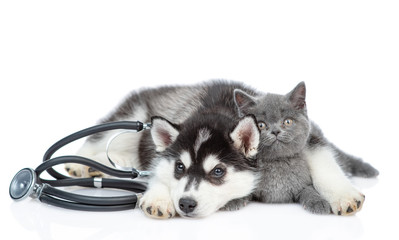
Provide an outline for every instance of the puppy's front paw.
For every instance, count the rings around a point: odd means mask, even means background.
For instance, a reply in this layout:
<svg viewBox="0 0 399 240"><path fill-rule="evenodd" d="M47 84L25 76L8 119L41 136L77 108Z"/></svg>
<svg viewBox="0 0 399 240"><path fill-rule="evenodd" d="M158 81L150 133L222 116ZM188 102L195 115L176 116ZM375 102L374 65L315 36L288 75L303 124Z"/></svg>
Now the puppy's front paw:
<svg viewBox="0 0 399 240"><path fill-rule="evenodd" d="M365 200L365 195L353 188L349 189L345 190L347 191L341 191L336 193L333 198L330 202L331 208L334 214L339 215L353 215L357 212L360 211Z"/></svg>
<svg viewBox="0 0 399 240"><path fill-rule="evenodd" d="M176 213L172 200L169 195L165 195L163 196L155 193L147 192L140 201L140 207L147 216L158 219L165 219L172 218Z"/></svg>

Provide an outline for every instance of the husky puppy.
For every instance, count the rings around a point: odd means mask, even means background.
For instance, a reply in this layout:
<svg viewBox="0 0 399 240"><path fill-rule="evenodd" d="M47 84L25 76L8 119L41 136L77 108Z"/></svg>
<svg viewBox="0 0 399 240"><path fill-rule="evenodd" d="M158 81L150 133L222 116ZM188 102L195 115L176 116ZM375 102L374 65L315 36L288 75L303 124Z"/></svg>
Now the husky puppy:
<svg viewBox="0 0 399 240"><path fill-rule="evenodd" d="M256 161L251 158L256 155L259 142L259 133L254 116L246 116L237 123L228 115L217 113L200 112L180 125L175 125L160 117L152 118L151 138L156 146L149 147L157 152L154 158L141 159L144 164L149 164L153 175L149 182L148 188L140 202L140 208L150 217L167 218L174 216L176 212L182 217L204 217L216 211L233 199L248 196L257 186Z"/></svg>
<svg viewBox="0 0 399 240"><path fill-rule="evenodd" d="M152 171L152 175L149 180L148 188L140 201L139 206L147 216L158 218L169 218L177 214L189 218L206 216L218 210L232 200L245 197L251 194L257 185L256 156L260 133L255 118L250 115L239 118L235 111L233 102L224 100L231 98L234 87L222 88L216 84L212 86L205 86L197 91L197 95L192 95L193 90L185 88L164 88L144 91L132 95L113 113L103 121L128 120L151 121L151 131L145 131L129 135L123 134L113 142L109 154L111 158L121 164ZM78 154L88 157L106 164L105 146L108 137L116 132L112 131L108 133L97 134L88 139ZM92 169L71 164L65 166L70 174L78 176L94 176L100 173ZM175 99L176 95L188 97L180 99ZM163 118L162 113L166 114L171 121ZM161 116L150 117L157 114Z"/></svg>
<svg viewBox="0 0 399 240"><path fill-rule="evenodd" d="M145 132L129 135L125 134L115 139L110 150L111 157L121 165L154 170L154 176L163 175L156 171L156 163L168 161L160 161L160 154L164 151L166 157L168 151L175 151L175 142L168 141L169 146L157 147L158 137L155 131L157 122L179 132L178 136L183 137L179 130L185 129L184 136L192 136L191 141L180 140L190 142L189 146L197 146L196 142L204 142L200 139L208 139L204 131L198 131L200 127L192 128L180 127L202 121L202 115L221 113L227 117L220 117L225 121L220 125L225 125L224 130L232 141L234 135L228 122L238 123L244 112L251 114L250 109L261 109L262 113L268 111L262 101L265 94L256 91L242 84L222 81L214 81L194 86L164 87L134 92L129 96L108 116L101 121L105 122L127 120L138 120L144 122L149 122L152 116L160 116L164 118L156 118L151 133ZM358 159L339 151L325 139L320 130L312 127L312 133L308 136L317 136L306 142L304 153L313 182L314 187L324 199L330 203L333 214L350 214L347 209L351 208L353 213L360 209L354 207L362 204L364 199L363 195L353 187L345 175L360 175L364 172L368 178L376 175L375 169ZM162 217L174 216L174 209L184 216L184 204L180 205L177 196L172 202L168 197L162 199L149 194L163 191L150 191L162 180L153 176L149 188L141 202L141 206L147 215L157 217L159 207ZM105 164L109 163L105 154L105 145L113 132L105 134L98 134L88 139L77 154L92 158ZM102 173L73 164L69 164L65 167L71 175L80 176L96 176ZM228 197L231 201L222 208L228 210L238 209L247 202L234 195ZM188 180L192 177L178 179L177 166L170 170L174 175L173 180L186 181L188 185L193 183L200 184L208 181ZM206 210L207 214L198 213L194 216L204 216L218 209L220 204L226 202L226 197L212 208L212 210ZM210 150L206 148L191 147L204 154ZM252 154L246 156L242 149L240 154L244 154L245 161L254 157ZM233 144L235 151L240 147L237 138ZM204 194L203 198L215 198L219 195ZM190 163L197 162L196 158L190 153L191 159ZM187 165L184 161L184 166L179 167L188 170ZM164 202L164 206L160 207L156 203ZM347 163L341 168L337 163ZM260 152L264 146L264 143L260 143ZM173 186L164 184L169 188L178 189ZM218 122L220 116L211 120ZM255 150L258 144L252 144ZM223 187L224 182L216 188ZM203 189L194 187L186 189ZM250 183L248 189L254 187ZM169 192L166 196L174 195ZM253 113L258 116L258 111ZM223 147L215 143L215 146ZM245 151L249 151L248 145ZM248 99L252 101L244 101Z"/></svg>

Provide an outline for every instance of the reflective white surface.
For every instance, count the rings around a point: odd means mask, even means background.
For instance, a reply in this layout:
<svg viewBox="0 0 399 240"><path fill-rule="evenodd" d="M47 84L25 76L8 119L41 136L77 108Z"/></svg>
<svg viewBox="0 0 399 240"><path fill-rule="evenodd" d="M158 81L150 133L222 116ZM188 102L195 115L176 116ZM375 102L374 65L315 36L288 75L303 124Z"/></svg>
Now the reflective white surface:
<svg viewBox="0 0 399 240"><path fill-rule="evenodd" d="M60 1L0 1L0 106L1 186L0 197L1 235L21 239L302 239L398 239L397 229L398 169L398 128L399 31L399 10L397 1L237 1L201 1L195 4L184 1ZM8 195L9 183L16 172L25 167L37 167L45 150L53 143L68 134L92 125L107 113L131 90L168 84L190 84L214 78L221 78L242 81L264 92L287 93L301 80L307 83L307 101L309 116L318 123L330 140L345 151L361 157L381 171L378 179L354 179L355 183L367 197L362 212L350 217L311 215L297 205L272 205L253 203L237 212L218 212L206 218L190 220L179 218L163 221L148 219L139 210L105 213L72 211L49 206L32 199L14 203ZM81 142L62 150L60 154L73 154Z"/></svg>
<svg viewBox="0 0 399 240"><path fill-rule="evenodd" d="M278 205L256 203L252 203L243 209L235 212L218 212L204 219L190 219L176 218L169 220L153 220L146 217L138 209L119 212L102 213L98 212L82 212L62 209L40 203L36 200L28 200L21 202L4 201L5 209L3 219L7 218L7 224L6 233L17 232L19 237L28 237L32 239L128 239L142 237L149 239L187 239L187 235L194 239L242 238L247 239L279 238L286 239L373 239L380 237L382 231L386 234L394 234L395 222L383 220L397 213L397 210L383 204L387 195L386 188L387 183L383 177L378 180L364 180L356 179L356 185L362 188L367 197L363 210L355 216L348 217L332 216L321 216L309 214L298 205L292 204L282 204ZM99 194L95 190L92 194Z"/></svg>

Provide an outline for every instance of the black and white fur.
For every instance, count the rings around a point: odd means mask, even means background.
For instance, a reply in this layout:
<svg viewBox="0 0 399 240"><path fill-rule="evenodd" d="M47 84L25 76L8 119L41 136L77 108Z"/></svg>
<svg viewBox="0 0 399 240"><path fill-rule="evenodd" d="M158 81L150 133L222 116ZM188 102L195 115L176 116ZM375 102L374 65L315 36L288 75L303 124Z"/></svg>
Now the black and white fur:
<svg viewBox="0 0 399 240"><path fill-rule="evenodd" d="M204 217L216 211L233 199L248 196L257 186L256 161L251 158L256 155L259 142L259 133L254 116L247 116L236 122L226 115L218 113L204 113L200 112L180 125L175 125L159 117L153 118L151 133L157 153L153 159L146 159L150 161L150 168L153 173L149 183L148 189L141 200L140 206L147 215L162 218L175 216L175 212L184 217Z"/></svg>
<svg viewBox="0 0 399 240"><path fill-rule="evenodd" d="M130 120L151 121L151 131L122 135L113 142L109 154L111 158L121 164L151 171L152 175L149 181L148 189L140 201L140 207L146 215L156 218L170 218L177 213L184 217L204 217L218 210L234 199L246 197L251 194L257 185L256 160L257 149L259 142L259 132L255 118L250 115L241 118L236 114L233 101L225 101L230 98L235 86L224 88L216 85L203 87L193 91L189 88L183 87L173 87L148 90L133 94L113 113L103 121ZM80 150L78 154L89 157L107 165L106 156L104 152L107 140L115 131L95 135L88 140ZM83 176L93 176L99 173L91 169L83 168L77 165L69 164L66 168L72 175Z"/></svg>
<svg viewBox="0 0 399 240"><path fill-rule="evenodd" d="M192 154L197 149L201 154L210 155L213 150L206 148L199 148L196 143L211 140L208 135L215 136L213 132L217 129L208 127L203 130L198 124L208 122L217 122L221 125L219 130L224 129L224 135L229 135L230 143L230 149L236 151L241 147L239 143L239 135L235 135L232 126L240 122L242 105L237 105L237 98L241 97L243 93L259 103L264 94L238 83L217 81L193 86L164 87L133 92L125 101L101 122L124 120L138 120L144 122L149 122L152 116L160 116L164 118L153 118L154 125L151 133L145 132L130 135L126 134L119 136L113 143L109 154L121 165L154 170L154 175L151 180L149 188L141 202L141 206L146 214L155 217L167 217L175 215L173 210L184 216L193 217L194 214L184 214L185 205L180 205L177 196L184 196L187 191L198 191L195 198L205 198L211 202L218 198L223 199L206 211L199 211L194 217L205 216L217 210L228 200L232 200L222 209L237 209L247 202L236 199L249 194L250 189L254 190L254 186L250 183L241 194L226 194L220 196L200 187L185 187L194 183L199 185L210 182L190 177L179 177L175 174L177 166L167 159L177 146L177 139L191 136L190 140L181 140L189 143L184 151L192 153L183 153L183 147L174 159L190 156L190 160L183 162L187 174L197 174L188 169L196 169L200 166L201 171L210 173L223 157L198 160ZM330 203L332 211L336 214L347 214L349 206L357 206L359 202L363 203L363 195L351 185L345 174L352 175L369 170L362 161L341 152L337 154L337 149L325 139L317 128L312 128L312 133L318 131L316 135L319 143L325 142L327 144L313 144L309 141L305 153L314 186L321 196ZM89 139L80 150L79 154L107 164L105 153L105 146L108 139L114 132L97 135ZM172 136L177 133L176 139L167 145L159 145L159 136L154 132L157 127L157 122L171 131ZM70 174L78 176L97 176L98 172L75 165L67 165L67 169ZM254 143L252 148L241 149L241 154L245 154L242 163L250 163L256 148ZM234 169L234 174L241 174L243 169L247 177L235 175L239 179L230 179L235 182L250 176L250 168ZM336 162L345 162L354 168L340 167ZM155 183L169 183L171 178L176 185L180 182L181 186ZM208 185L215 187L215 191L224 186L224 182L220 185ZM192 128L182 127L190 125L198 127ZM252 128L245 127L243 133ZM217 116L212 121L209 116ZM377 175L371 172L368 177ZM214 145L224 149L223 145ZM257 182L255 178L249 182ZM207 162L214 162L209 166ZM243 190L244 186L238 185ZM174 197L173 201L168 197ZM165 174L166 178L161 178Z"/></svg>

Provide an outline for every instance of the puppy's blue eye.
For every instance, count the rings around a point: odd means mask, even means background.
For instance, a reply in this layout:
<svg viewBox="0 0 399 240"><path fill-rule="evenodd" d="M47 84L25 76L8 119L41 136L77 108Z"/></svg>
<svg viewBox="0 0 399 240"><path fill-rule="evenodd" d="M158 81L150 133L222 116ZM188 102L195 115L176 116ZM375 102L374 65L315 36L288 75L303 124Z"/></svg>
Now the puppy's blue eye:
<svg viewBox="0 0 399 240"><path fill-rule="evenodd" d="M219 178L225 175L225 171L223 167L215 167L212 171L212 173L211 171L213 177L215 177Z"/></svg>
<svg viewBox="0 0 399 240"><path fill-rule="evenodd" d="M214 170L214 174L217 175L222 175L223 174L223 170L219 168L217 168Z"/></svg>
<svg viewBox="0 0 399 240"><path fill-rule="evenodd" d="M185 167L183 163L179 161L177 163L176 161L175 171L178 173L184 173L185 169Z"/></svg>

